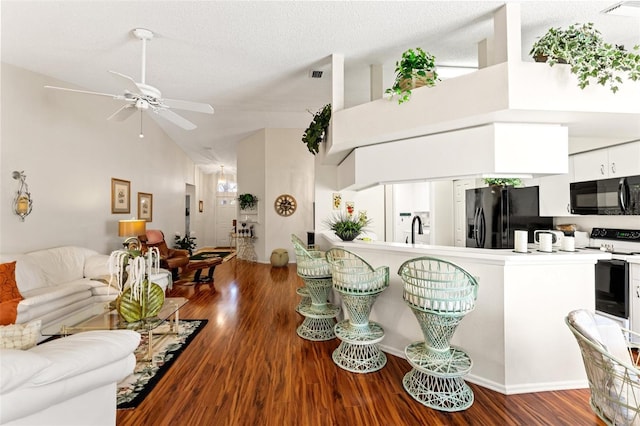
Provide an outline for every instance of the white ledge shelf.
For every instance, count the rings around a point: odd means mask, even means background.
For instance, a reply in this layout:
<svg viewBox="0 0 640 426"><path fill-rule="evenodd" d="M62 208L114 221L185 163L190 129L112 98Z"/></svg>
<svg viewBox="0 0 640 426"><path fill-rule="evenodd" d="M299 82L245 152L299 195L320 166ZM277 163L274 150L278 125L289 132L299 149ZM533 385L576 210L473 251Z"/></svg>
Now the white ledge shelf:
<svg viewBox="0 0 640 426"><path fill-rule="evenodd" d="M329 165L338 165L356 148L462 130L495 123L513 123L562 125L568 127L568 137L602 138L613 143L637 140L640 135L640 82L625 81L615 95L606 87L596 85L581 89L577 86L576 76L571 74L568 65L549 66L543 63L511 61L484 68L472 73L440 82L436 86L414 89L411 100L401 105L394 100L382 99L334 112L322 163Z"/></svg>

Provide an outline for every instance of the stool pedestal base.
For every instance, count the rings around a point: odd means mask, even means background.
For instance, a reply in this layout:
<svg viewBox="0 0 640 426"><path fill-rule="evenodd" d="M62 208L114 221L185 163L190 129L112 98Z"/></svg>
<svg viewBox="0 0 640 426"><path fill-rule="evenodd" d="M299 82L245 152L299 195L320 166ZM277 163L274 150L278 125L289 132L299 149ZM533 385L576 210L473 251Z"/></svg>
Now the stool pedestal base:
<svg viewBox="0 0 640 426"><path fill-rule="evenodd" d="M473 392L461 377L438 377L414 368L403 377L403 385L406 392L419 402L428 407L443 411L452 412L465 410L473 404L474 398Z"/></svg>

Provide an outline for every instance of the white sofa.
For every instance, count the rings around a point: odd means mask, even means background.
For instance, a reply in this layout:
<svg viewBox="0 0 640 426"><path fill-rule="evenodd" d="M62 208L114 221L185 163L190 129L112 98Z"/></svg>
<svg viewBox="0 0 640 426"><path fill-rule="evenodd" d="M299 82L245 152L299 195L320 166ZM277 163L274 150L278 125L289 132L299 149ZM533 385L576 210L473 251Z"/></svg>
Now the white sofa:
<svg viewBox="0 0 640 426"><path fill-rule="evenodd" d="M108 266L108 256L87 248L65 246L18 254L0 254L0 264L16 260L16 281L18 288L24 299L18 304L16 323L20 324L40 319L42 323L42 329L64 323L64 319L97 302L114 300L117 295L117 291L103 282L92 278L106 277L109 273ZM170 283L170 272L162 269L160 274L152 276L153 281L162 286L165 290Z"/></svg>
<svg viewBox="0 0 640 426"><path fill-rule="evenodd" d="M136 361L133 353L140 340L140 334L127 330L89 331L46 342L25 351L14 349L0 349L0 425L94 425L116 425L116 388L119 381L133 372Z"/></svg>

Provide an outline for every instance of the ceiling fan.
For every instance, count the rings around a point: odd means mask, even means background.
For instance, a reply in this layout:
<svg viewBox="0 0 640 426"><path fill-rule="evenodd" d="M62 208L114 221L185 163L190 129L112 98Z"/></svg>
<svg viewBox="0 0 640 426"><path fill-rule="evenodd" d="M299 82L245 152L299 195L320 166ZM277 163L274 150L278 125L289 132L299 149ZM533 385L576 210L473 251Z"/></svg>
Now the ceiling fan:
<svg viewBox="0 0 640 426"><path fill-rule="evenodd" d="M44 86L45 88L90 95L105 96L118 100L125 101L124 105L107 118L109 120L124 121L137 111L141 113L141 123L140 138L144 137L142 130L142 115L144 111L152 112L174 124L186 130L192 130L198 126L176 113L170 109L178 109L213 114L215 109L209 104L163 98L159 89L145 83L146 63L146 43L153 38L153 32L147 29L137 28L131 31L135 37L142 41L142 59L141 82L136 82L132 77L113 71L109 71L124 88L123 94L118 95L51 86Z"/></svg>

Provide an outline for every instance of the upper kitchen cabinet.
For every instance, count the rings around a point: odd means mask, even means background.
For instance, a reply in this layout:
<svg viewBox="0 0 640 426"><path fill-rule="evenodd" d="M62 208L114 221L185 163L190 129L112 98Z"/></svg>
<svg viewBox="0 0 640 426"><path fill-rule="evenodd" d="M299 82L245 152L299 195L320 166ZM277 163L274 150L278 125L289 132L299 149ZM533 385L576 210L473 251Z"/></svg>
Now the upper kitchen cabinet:
<svg viewBox="0 0 640 426"><path fill-rule="evenodd" d="M539 212L540 216L550 217L567 216L571 216L570 209L570 184L573 174L573 156L569 156L569 173L546 176L536 179L539 186Z"/></svg>
<svg viewBox="0 0 640 426"><path fill-rule="evenodd" d="M625 176L640 175L640 142L632 142L575 154L573 157L574 176L573 181L578 182Z"/></svg>

